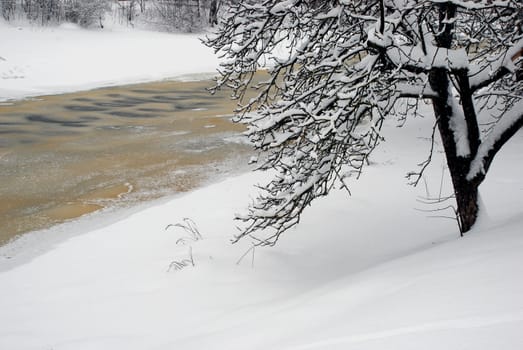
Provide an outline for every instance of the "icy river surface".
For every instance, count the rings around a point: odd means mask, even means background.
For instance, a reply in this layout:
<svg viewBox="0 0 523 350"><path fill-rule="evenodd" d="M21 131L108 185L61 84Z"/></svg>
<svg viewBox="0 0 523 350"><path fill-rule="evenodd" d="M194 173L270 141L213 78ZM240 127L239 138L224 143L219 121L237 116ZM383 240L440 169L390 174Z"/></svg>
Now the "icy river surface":
<svg viewBox="0 0 523 350"><path fill-rule="evenodd" d="M40 97L34 99L0 104L0 245L25 232L44 228L106 208L125 206L189 190L207 181L212 181L244 166L249 156L250 148L241 136L242 126L231 122L230 114L234 107L226 92L211 95L204 89L212 84L208 81L194 82L177 82L171 81L102 89L70 94Z"/></svg>

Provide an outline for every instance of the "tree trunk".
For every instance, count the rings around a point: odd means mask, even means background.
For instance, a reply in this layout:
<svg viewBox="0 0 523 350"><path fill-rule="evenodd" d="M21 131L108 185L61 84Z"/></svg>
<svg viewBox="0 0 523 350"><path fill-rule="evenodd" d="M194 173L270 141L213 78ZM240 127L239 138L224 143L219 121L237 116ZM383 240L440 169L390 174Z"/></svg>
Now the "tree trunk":
<svg viewBox="0 0 523 350"><path fill-rule="evenodd" d="M196 4L197 8L197 17L198 19L201 18L201 5L200 0L197 0Z"/></svg>
<svg viewBox="0 0 523 350"><path fill-rule="evenodd" d="M478 214L478 189L479 183L469 181L466 179L470 166L470 157L465 157L457 156L456 151L456 146L453 133L449 125L450 111L451 108L445 103L439 99L434 99L433 106L445 152L447 163L452 180L457 207L457 212L461 235L471 229L477 218Z"/></svg>
<svg viewBox="0 0 523 350"><path fill-rule="evenodd" d="M212 26L218 24L218 9L219 7L218 0L211 0L210 4L209 15L209 24Z"/></svg>
<svg viewBox="0 0 523 350"><path fill-rule="evenodd" d="M457 207L457 213L461 235L471 229L477 218L478 212L478 189L479 183L468 181L466 177L470 168L471 156L458 156L457 147L454 132L451 127L450 121L453 116L453 111L450 102L451 97L449 89L450 83L447 71L443 68L434 68L429 75L429 82L432 88L438 93L438 97L432 100L433 108L444 149L450 174L452 180Z"/></svg>
<svg viewBox="0 0 523 350"><path fill-rule="evenodd" d="M469 231L477 220L479 208L478 203L478 186L475 184L461 178L456 185L453 178L454 186L454 190L456 198L460 231L462 237L465 232Z"/></svg>
<svg viewBox="0 0 523 350"><path fill-rule="evenodd" d="M446 68L433 67L429 74L429 83L432 89L436 92L438 97L432 99L433 108L444 149L453 185L457 208L458 221L461 235L470 230L476 221L478 214L478 187L480 182L472 182L467 180L467 175L470 169L472 153L476 151L479 144L479 130L474 130L467 119L467 134L474 134L469 136L469 145L471 149L471 154L467 155L459 154L453 129L451 125L451 120L454 116L452 105L450 73ZM447 19L455 17L456 6L450 3L440 4L440 23L436 40L439 47L448 49L451 47L453 23ZM462 101L465 107L464 114L468 112L467 108L472 110L470 96L462 96ZM461 93L471 93L466 84L467 89ZM463 83L467 82L463 78Z"/></svg>

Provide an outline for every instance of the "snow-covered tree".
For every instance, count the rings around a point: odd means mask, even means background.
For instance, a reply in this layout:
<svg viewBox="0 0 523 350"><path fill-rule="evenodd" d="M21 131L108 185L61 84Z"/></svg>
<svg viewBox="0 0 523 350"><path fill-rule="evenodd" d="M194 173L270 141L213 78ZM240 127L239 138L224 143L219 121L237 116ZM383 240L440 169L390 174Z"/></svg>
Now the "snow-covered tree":
<svg viewBox="0 0 523 350"><path fill-rule="evenodd" d="M0 0L0 8L2 15L3 18L8 21L14 16L16 8L16 0Z"/></svg>
<svg viewBox="0 0 523 350"><path fill-rule="evenodd" d="M274 244L282 232L297 223L303 210L315 198L326 195L336 182L350 172L359 172L381 139L380 130L386 117L406 120L416 112L419 104L429 100L433 110L435 130L439 130L454 190L461 233L470 230L478 215L478 187L484 179L495 156L502 147L523 125L523 57L523 2L519 0L310 0L246 0L232 6L214 35L205 42L225 57L215 89L224 86L233 88L233 96L241 101L237 110L237 119L248 124L248 133L256 148L268 153L259 166L263 169L275 169L277 174L243 219L248 223L237 239L262 229L270 233L259 238L259 244ZM257 84L257 96L247 101L244 97L260 65L270 63L269 79ZM416 183L430 160L430 155L422 167L411 175Z"/></svg>
<svg viewBox="0 0 523 350"><path fill-rule="evenodd" d="M101 25L101 21L104 15L110 8L111 0L0 0L0 9L5 20L10 21L16 18L26 17L29 21L43 25L60 23L66 21L77 23L83 26L88 26L96 22Z"/></svg>
<svg viewBox="0 0 523 350"><path fill-rule="evenodd" d="M66 20L80 25L84 27L88 27L96 23L103 27L102 22L104 15L110 8L110 3L106 0L64 0L64 15Z"/></svg>
<svg viewBox="0 0 523 350"><path fill-rule="evenodd" d="M60 20L61 10L61 4L59 0L23 0L21 3L23 11L24 11L28 19L32 21L39 22L43 25L54 21L58 22Z"/></svg>
<svg viewBox="0 0 523 350"><path fill-rule="evenodd" d="M153 4L155 11L154 17L165 29L173 31L179 30L189 32L201 30L207 26L215 24L217 21L219 7L220 4L218 0L154 0Z"/></svg>

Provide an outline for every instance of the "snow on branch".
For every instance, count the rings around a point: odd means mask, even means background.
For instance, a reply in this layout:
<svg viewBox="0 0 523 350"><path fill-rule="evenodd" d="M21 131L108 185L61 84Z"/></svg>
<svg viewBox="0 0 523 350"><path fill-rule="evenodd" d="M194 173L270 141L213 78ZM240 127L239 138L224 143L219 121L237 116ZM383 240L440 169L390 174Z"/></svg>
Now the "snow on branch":
<svg viewBox="0 0 523 350"><path fill-rule="evenodd" d="M471 181L480 176L485 176L494 156L501 148L517 131L523 127L523 96L520 101L512 106L512 108L504 113L502 117L495 125L490 132L484 139L479 147L479 149L471 164L470 169L467 175L467 179Z"/></svg>
<svg viewBox="0 0 523 350"><path fill-rule="evenodd" d="M248 126L247 134L260 154L259 169L275 171L276 175L271 182L262 188L261 194L245 215L238 217L246 223L237 238L250 237L259 245L273 245L284 231L298 223L302 212L316 198L326 195L334 186L344 187L344 174L360 174L372 152L382 140L380 130L385 118L397 118L403 122L417 110L418 103L428 98L433 102L438 129L445 136L447 157L453 157L457 164L468 164L475 158L472 177L488 164L491 155L521 120L511 112L523 90L521 81L514 78L521 69L521 59L514 60L522 45L522 4L519 0L495 1L384 0L370 2L365 0L311 1L289 0L247 0L232 4L228 15L220 25L216 34L204 41L224 58L214 89L230 88L238 104L236 120ZM480 130L478 115L490 115L491 134L479 147ZM494 90L511 92L515 97L494 95ZM264 74L257 73L260 68L266 69ZM407 97L408 103L397 103ZM513 125L507 129L502 123Z"/></svg>
<svg viewBox="0 0 523 350"><path fill-rule="evenodd" d="M521 57L523 50L523 38L512 45L509 46L500 52L490 56L489 58L484 60L484 63L476 65L470 72L472 90L478 90L500 79L507 74L512 73L517 69L515 63Z"/></svg>

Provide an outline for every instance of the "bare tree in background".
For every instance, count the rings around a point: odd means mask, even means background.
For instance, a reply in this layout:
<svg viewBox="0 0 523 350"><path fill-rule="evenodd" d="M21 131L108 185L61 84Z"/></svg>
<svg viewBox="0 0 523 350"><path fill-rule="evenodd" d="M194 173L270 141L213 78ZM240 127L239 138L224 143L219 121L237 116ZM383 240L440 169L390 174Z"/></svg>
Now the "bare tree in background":
<svg viewBox="0 0 523 350"><path fill-rule="evenodd" d="M190 32L201 30L207 26L217 22L219 4L219 0L154 0L153 4L157 14L153 17L160 19L160 23L169 30L180 30Z"/></svg>
<svg viewBox="0 0 523 350"><path fill-rule="evenodd" d="M0 8L2 15L3 18L8 21L10 20L14 17L16 8L16 0L0 0Z"/></svg>
<svg viewBox="0 0 523 350"><path fill-rule="evenodd" d="M111 0L0 0L0 4L3 16L5 20L9 21L13 20L17 16L20 18L25 18L30 21L42 25L53 24L57 24L65 21L75 23L85 27L89 26L97 22L102 25L101 21L104 15L110 8Z"/></svg>
<svg viewBox="0 0 523 350"><path fill-rule="evenodd" d="M109 3L105 0L64 0L64 15L66 20L70 22L76 23L84 27L88 27L96 23L103 28L102 20L105 14L110 8Z"/></svg>
<svg viewBox="0 0 523 350"><path fill-rule="evenodd" d="M64 21L76 23L85 27L90 26L97 22L103 28L102 20L105 14L114 11L113 15L121 22L131 26L142 25L149 29L160 29L170 31L195 32L217 24L221 8L226 8L220 4L229 4L229 1L211 0L0 0L0 11L4 20L11 21L16 17L28 19L30 22L42 25L63 23Z"/></svg>
<svg viewBox="0 0 523 350"><path fill-rule="evenodd" d="M220 4L218 0L210 0L209 13L209 24L210 26L214 26L218 24L218 16L219 6Z"/></svg>
<svg viewBox="0 0 523 350"><path fill-rule="evenodd" d="M260 169L275 169L277 174L243 219L248 225L236 238L251 236L261 245L273 245L285 230L298 223L302 212L315 198L326 195L346 174L359 173L381 139L380 130L385 118L405 120L417 112L420 102L431 101L435 126L441 137L454 189L459 226L462 233L471 229L478 217L478 190L499 150L523 126L523 108L522 53L523 47L522 20L523 2L516 0L493 1L489 0L424 0L354 0L324 1L276 0L254 1L247 0L231 6L214 36L205 41L224 57L215 89L226 86L233 89L234 97L241 101L237 110L237 118L248 125L248 134L258 150L267 151L268 157L260 164ZM257 84L257 96L246 102L242 99L260 65L270 59L269 79ZM416 184L430 161L430 155L417 172L409 175ZM287 50L285 55L270 55Z"/></svg>

